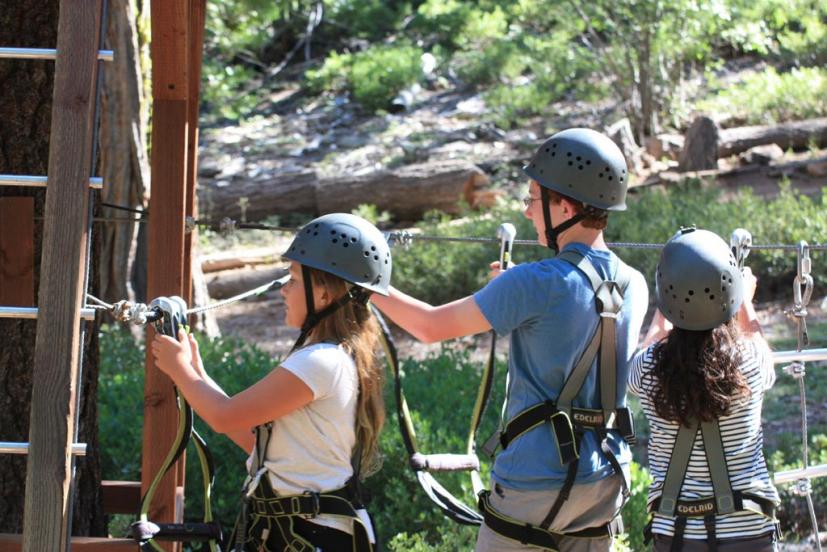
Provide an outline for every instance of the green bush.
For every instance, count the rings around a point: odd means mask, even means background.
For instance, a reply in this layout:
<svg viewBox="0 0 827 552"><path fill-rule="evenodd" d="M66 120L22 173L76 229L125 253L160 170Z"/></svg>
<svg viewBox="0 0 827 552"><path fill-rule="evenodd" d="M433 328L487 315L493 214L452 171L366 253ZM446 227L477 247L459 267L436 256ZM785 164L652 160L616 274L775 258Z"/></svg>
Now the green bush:
<svg viewBox="0 0 827 552"><path fill-rule="evenodd" d="M311 91L318 92L325 90L342 91L346 89L351 91L355 100L371 111L387 108L390 102L400 91L417 82L421 75L421 63L422 49L404 44L392 46L373 46L364 51L353 54L332 52L326 59L322 68L306 72L306 84Z"/></svg>
<svg viewBox="0 0 827 552"><path fill-rule="evenodd" d="M782 185L778 197L769 200L758 197L746 190L726 199L716 186L690 181L670 186L667 191L650 189L636 190L628 197L628 211L610 216L605 238L611 242L665 243L680 227L693 225L716 232L727 242L733 230L740 227L750 230L755 244L796 244L802 239L812 244L827 242L827 196L810 197L791 190L789 185ZM425 301L439 304L471 294L487 282L488 264L498 258L498 244L428 242L415 240L409 248L394 247L394 286ZM471 213L458 222L434 213L417 226L424 236L494 237L499 224L511 221L517 228L517 239L536 239L536 232L516 202L505 202L484 213ZM775 250L754 250L746 261L759 279L759 300L773 299L779 292L787 299L795 271L795 254L789 251ZM652 276L659 257L659 250L618 247L616 251L626 262L641 271L649 282L650 290L654 290ZM549 256L549 251L538 246L516 245L513 254L515 262L529 262ZM823 256L819 250L810 253L816 265Z"/></svg>
<svg viewBox="0 0 827 552"><path fill-rule="evenodd" d="M779 73L774 67L769 67L763 72L749 75L742 82L735 85L729 85L718 93L698 103L698 110L730 113L750 124L773 124L785 121L827 116L827 70L820 68L794 68L788 73Z"/></svg>

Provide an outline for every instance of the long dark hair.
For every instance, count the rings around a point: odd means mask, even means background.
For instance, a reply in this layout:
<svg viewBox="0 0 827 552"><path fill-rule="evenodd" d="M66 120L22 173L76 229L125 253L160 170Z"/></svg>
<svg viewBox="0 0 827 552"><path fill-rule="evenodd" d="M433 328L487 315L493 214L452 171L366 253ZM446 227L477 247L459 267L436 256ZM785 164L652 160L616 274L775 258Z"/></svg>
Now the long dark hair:
<svg viewBox="0 0 827 552"><path fill-rule="evenodd" d="M655 345L653 352L655 364L653 372L655 380L653 401L657 415L667 420L676 421L688 426L691 420L711 421L729 413L732 404L739 399L749 396L750 390L744 376L739 369L741 361L741 350L738 344L739 333L735 321L731 320L710 330L698 331L673 328L666 338Z"/></svg>

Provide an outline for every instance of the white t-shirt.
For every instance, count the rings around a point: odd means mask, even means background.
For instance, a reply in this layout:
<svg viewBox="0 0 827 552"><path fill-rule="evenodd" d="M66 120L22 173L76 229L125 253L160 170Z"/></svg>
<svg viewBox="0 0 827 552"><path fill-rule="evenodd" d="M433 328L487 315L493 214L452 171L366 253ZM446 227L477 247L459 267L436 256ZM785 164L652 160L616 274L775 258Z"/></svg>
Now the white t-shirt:
<svg viewBox="0 0 827 552"><path fill-rule="evenodd" d="M272 431L264 462L273 490L280 495L300 494L306 491L320 492L337 490L343 487L353 473L351 457L356 442L355 420L359 386L356 366L352 358L338 344L318 343L297 350L281 363L281 367L291 372L305 383L313 393L313 400L308 404L273 422ZM332 516L320 516L308 520L353 534L352 521ZM358 510L360 517L368 528L370 539L374 541L373 531L366 511Z"/></svg>
<svg viewBox="0 0 827 552"><path fill-rule="evenodd" d="M775 373L769 350L765 344L743 339L740 344L741 362L739 368L746 380L751 392L750 397L733 404L730 413L719 418L720 429L726 461L733 490L745 491L775 502L780 501L777 492L770 480L763 454L763 436L761 422L761 410L764 394L775 382ZM649 468L653 479L649 492L649 504L660 495L679 428L678 422L665 420L657 414L653 400L655 384L653 346L641 352L633 359L629 377L629 391L640 397L643 410L649 422L650 432L648 447ZM747 538L766 534L774 529L773 521L761 515L747 510L716 516L716 531L718 538ZM703 438L699 435L695 441L679 498L684 501L714 496L709 469L703 448ZM707 539L703 518L689 517L685 530L685 539ZM652 529L654 533L670 536L674 535L674 519L655 514Z"/></svg>

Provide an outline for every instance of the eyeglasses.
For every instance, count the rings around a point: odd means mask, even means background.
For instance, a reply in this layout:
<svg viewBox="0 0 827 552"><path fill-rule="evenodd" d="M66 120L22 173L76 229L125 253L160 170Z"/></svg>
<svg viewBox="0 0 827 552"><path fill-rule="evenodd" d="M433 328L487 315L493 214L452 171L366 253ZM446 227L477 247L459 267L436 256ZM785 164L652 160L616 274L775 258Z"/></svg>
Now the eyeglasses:
<svg viewBox="0 0 827 552"><path fill-rule="evenodd" d="M541 199L542 198L534 197L530 196L523 197L522 200L523 205L524 203L524 208L526 209L530 208L532 203Z"/></svg>

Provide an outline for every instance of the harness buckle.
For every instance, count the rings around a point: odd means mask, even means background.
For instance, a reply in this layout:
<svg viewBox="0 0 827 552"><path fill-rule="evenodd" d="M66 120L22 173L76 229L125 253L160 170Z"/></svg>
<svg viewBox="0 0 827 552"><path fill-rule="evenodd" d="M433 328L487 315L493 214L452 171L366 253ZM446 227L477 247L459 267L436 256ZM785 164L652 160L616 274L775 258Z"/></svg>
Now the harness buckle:
<svg viewBox="0 0 827 552"><path fill-rule="evenodd" d="M311 499L312 513L305 513L307 518L314 518L318 516L320 512L320 500L319 493L315 492L307 491L303 494Z"/></svg>

